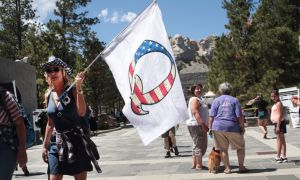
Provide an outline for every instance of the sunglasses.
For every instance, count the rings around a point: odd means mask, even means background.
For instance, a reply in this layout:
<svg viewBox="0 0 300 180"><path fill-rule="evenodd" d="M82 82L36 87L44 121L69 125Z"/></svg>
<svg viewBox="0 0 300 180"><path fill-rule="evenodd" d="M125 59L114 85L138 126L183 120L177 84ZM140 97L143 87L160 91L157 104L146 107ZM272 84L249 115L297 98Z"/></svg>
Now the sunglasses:
<svg viewBox="0 0 300 180"><path fill-rule="evenodd" d="M44 71L49 74L55 72L56 73L60 71L60 68L58 67L51 67L53 68L48 68Z"/></svg>

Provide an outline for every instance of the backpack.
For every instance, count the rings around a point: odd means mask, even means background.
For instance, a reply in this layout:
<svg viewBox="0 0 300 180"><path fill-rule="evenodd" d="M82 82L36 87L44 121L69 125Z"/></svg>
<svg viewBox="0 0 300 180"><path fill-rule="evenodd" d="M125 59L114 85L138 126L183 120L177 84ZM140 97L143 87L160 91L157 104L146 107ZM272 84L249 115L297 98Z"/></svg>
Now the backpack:
<svg viewBox="0 0 300 180"><path fill-rule="evenodd" d="M13 93L13 89L10 85L10 83L6 85L8 86L6 87L1 87L1 90L9 91L12 95L12 96L18 107L21 112L25 127L26 131L26 148L28 148L34 145L35 139L35 134L34 129L30 120L30 115L24 108L20 103L21 99L21 96L19 92L17 91L18 96L18 100Z"/></svg>
<svg viewBox="0 0 300 180"><path fill-rule="evenodd" d="M35 133L34 129L30 120L30 115L20 103L16 100L14 96L13 97L15 100L18 106L20 111L21 111L22 117L23 118L26 131L26 148L28 148L34 145L35 139Z"/></svg>
<svg viewBox="0 0 300 180"><path fill-rule="evenodd" d="M20 104L19 106L21 111L25 126L26 132L26 148L28 148L34 145L35 141L35 133L34 129L30 120L30 114L27 112L26 111Z"/></svg>

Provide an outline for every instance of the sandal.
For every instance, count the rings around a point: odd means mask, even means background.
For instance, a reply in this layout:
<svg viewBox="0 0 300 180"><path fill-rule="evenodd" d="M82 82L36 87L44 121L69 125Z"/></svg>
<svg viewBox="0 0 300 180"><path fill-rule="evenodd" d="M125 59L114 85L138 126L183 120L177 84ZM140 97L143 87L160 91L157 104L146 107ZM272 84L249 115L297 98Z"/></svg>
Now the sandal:
<svg viewBox="0 0 300 180"><path fill-rule="evenodd" d="M229 169L225 169L224 172L226 174L231 174L231 170Z"/></svg>
<svg viewBox="0 0 300 180"><path fill-rule="evenodd" d="M202 170L204 168L202 166L198 166L194 168L197 170Z"/></svg>
<svg viewBox="0 0 300 180"><path fill-rule="evenodd" d="M245 173L249 172L249 169L248 169L244 167L243 169L239 169L239 171L237 172L241 173Z"/></svg>

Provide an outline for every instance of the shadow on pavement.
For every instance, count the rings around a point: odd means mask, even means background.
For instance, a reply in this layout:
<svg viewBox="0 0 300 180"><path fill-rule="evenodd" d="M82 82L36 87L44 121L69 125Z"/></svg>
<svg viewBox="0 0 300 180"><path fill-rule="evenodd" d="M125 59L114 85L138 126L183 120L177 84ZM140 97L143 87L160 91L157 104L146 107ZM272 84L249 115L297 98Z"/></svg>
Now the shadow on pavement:
<svg viewBox="0 0 300 180"><path fill-rule="evenodd" d="M244 174L260 173L267 172L273 172L277 170L276 168L272 168L260 169L254 169L250 168L252 169L248 169L249 171L242 173ZM239 166L236 165L232 165L230 166L232 171L230 172L235 173L240 173L242 172L239 172ZM222 164L219 169L219 172L223 172L225 169L225 168Z"/></svg>
<svg viewBox="0 0 300 180"><path fill-rule="evenodd" d="M191 157L192 155L192 151L179 151L180 155L179 153L178 157ZM179 147L179 146L178 145L178 147Z"/></svg>
<svg viewBox="0 0 300 180"><path fill-rule="evenodd" d="M192 151L178 151L181 153L192 153Z"/></svg>
<svg viewBox="0 0 300 180"><path fill-rule="evenodd" d="M183 146L177 145L178 148L191 148L191 146Z"/></svg>
<svg viewBox="0 0 300 180"><path fill-rule="evenodd" d="M249 169L249 171L243 174L259 173L269 172L273 172L277 170L276 168L268 168L264 169Z"/></svg>
<svg viewBox="0 0 300 180"><path fill-rule="evenodd" d="M14 174L14 177L19 178L28 177L33 176L37 176L44 175L47 173L41 172L29 172L31 173L27 176L26 176L22 173L20 171L20 175L18 172L18 174Z"/></svg>
<svg viewBox="0 0 300 180"><path fill-rule="evenodd" d="M178 157L191 157L192 155L191 154L187 154L185 155L179 154Z"/></svg>
<svg viewBox="0 0 300 180"><path fill-rule="evenodd" d="M297 166L300 166L300 160L290 160L292 161L288 161L293 163Z"/></svg>

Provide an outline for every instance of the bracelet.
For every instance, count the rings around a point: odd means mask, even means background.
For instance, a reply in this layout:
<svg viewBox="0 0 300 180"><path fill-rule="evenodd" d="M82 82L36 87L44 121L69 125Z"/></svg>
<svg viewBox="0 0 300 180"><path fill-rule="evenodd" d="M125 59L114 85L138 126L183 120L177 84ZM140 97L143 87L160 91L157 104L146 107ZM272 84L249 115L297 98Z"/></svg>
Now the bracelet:
<svg viewBox="0 0 300 180"><path fill-rule="evenodd" d="M78 93L77 94L83 95L83 91L81 90L76 92Z"/></svg>

